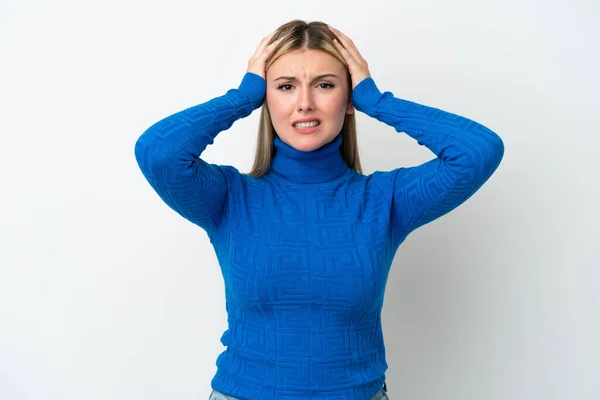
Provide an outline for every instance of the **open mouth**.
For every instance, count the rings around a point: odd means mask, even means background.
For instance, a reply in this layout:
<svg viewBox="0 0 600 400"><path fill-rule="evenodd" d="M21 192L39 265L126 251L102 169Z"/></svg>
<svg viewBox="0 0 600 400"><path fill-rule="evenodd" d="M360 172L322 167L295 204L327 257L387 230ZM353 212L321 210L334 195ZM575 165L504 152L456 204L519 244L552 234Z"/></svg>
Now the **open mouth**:
<svg viewBox="0 0 600 400"><path fill-rule="evenodd" d="M293 127L297 129L309 129L320 125L320 121L311 121L309 122L303 122L295 124L293 124Z"/></svg>

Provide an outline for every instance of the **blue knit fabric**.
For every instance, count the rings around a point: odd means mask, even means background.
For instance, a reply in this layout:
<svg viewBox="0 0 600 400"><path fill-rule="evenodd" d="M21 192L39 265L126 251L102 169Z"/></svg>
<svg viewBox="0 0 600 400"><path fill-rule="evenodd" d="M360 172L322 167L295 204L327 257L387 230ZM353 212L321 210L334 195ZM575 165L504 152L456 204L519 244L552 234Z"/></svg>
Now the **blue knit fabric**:
<svg viewBox="0 0 600 400"><path fill-rule="evenodd" d="M268 172L260 179L241 173L234 166L210 164L198 157L218 134L262 105L266 91L266 81L256 74L246 73L238 87L219 97L176 113L155 123L140 136L135 145L135 156L144 176L163 201L183 217L205 230L216 253L224 279L228 328L220 339L226 348L216 360L217 371L211 382L212 389L240 399L369 399L382 388L387 368L381 322L381 313L389 270L396 251L410 232L446 214L464 202L481 187L497 168L504 154L504 143L495 133L475 121L438 109L397 98L390 92L381 92L372 78L363 79L353 90L352 100L356 109L407 134L432 151L437 157L420 165L362 175L347 167L340 153L341 133L331 142L312 152L301 152L275 138L276 152Z"/></svg>

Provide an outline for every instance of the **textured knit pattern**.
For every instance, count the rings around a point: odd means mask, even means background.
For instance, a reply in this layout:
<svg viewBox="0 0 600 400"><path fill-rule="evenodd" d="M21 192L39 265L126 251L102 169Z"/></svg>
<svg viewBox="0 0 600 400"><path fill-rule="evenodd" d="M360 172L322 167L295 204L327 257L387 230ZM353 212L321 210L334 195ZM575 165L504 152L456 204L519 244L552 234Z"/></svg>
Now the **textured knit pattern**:
<svg viewBox="0 0 600 400"><path fill-rule="evenodd" d="M241 400L238 398L236 398L222 393L213 389L210 395L208 400ZM368 400L389 400L389 397L387 395L387 389L383 388Z"/></svg>
<svg viewBox="0 0 600 400"><path fill-rule="evenodd" d="M240 173L234 166L209 164L199 157L218 134L262 105L266 91L266 80L255 74L246 72L238 88L231 89L221 96L171 115L150 126L136 142L135 155L142 173L164 202L183 217L205 230L216 253L224 279L228 328L220 339L226 348L216 360L217 371L211 382L212 389L239 399L313 399L368 400L381 389L387 368L381 322L381 314L388 275L396 250L410 232L450 212L474 194L496 170L503 156L504 146L499 136L475 121L438 109L397 98L390 92L381 92L372 78L363 79L353 90L352 99L356 109L407 134L432 151L437 157L420 165L362 175L347 167L340 153L341 133L331 142L312 152L300 152L275 137L276 151L269 170L261 179Z"/></svg>

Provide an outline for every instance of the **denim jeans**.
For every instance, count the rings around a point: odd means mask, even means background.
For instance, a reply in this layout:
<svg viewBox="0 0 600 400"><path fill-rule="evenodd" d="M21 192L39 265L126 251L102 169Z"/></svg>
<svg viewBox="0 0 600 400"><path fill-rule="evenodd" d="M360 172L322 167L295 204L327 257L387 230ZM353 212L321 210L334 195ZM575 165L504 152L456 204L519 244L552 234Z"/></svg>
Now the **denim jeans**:
<svg viewBox="0 0 600 400"><path fill-rule="evenodd" d="M224 394L213 389L210 395L209 400L238 400L237 398L230 396ZM389 400L387 393L387 386L385 382L383 388L373 396L372 396L370 400Z"/></svg>

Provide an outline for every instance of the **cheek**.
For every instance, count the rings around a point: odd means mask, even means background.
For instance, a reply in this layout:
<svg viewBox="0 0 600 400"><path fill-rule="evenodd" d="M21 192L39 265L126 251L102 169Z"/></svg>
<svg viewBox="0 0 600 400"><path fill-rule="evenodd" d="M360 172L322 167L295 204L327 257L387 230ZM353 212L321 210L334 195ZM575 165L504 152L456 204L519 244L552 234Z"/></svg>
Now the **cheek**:
<svg viewBox="0 0 600 400"><path fill-rule="evenodd" d="M267 93L266 101L273 123L278 125L279 121L287 121L291 115L295 112L296 103L293 96L282 96L280 93L269 91ZM347 106L346 97L342 94L338 94L334 95L327 95L317 96L314 98L317 109L320 113L333 117L337 117L344 114Z"/></svg>
<svg viewBox="0 0 600 400"><path fill-rule="evenodd" d="M283 118L286 113L289 113L291 102L283 97L280 96L276 93L272 94L267 94L266 102L272 119L273 121L277 121L282 118Z"/></svg>
<svg viewBox="0 0 600 400"><path fill-rule="evenodd" d="M328 114L336 115L344 112L346 108L346 102L344 96L331 96L322 99L319 106L320 109Z"/></svg>

